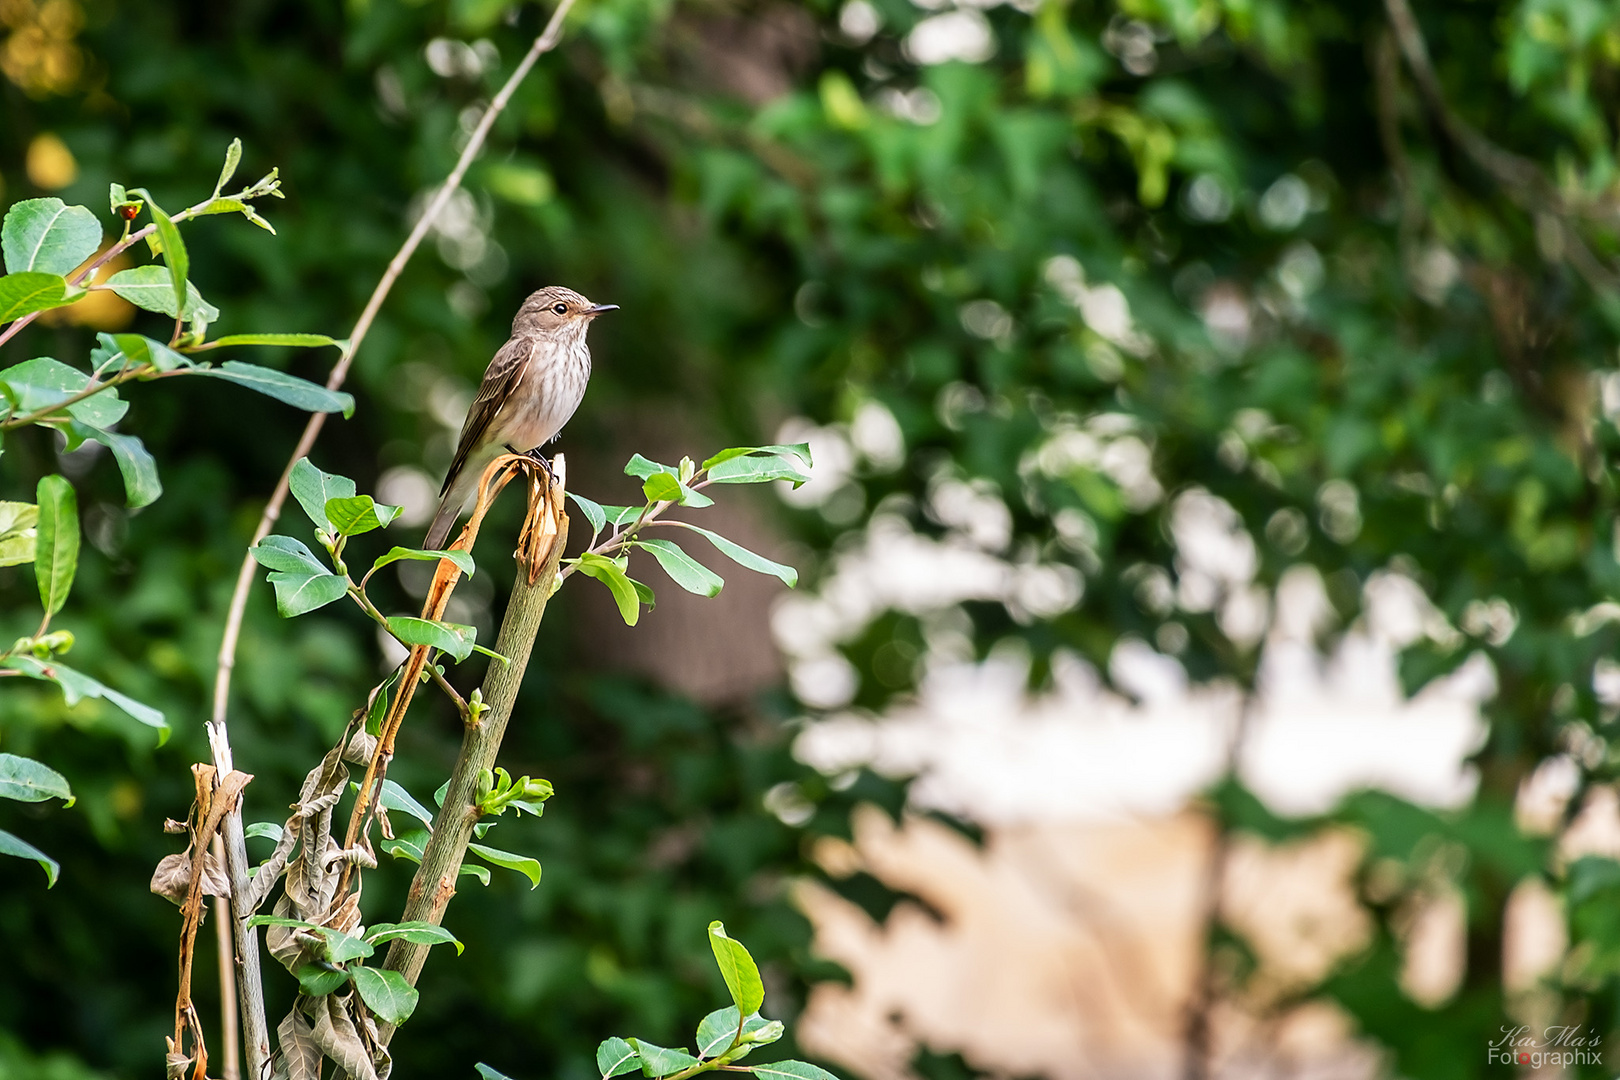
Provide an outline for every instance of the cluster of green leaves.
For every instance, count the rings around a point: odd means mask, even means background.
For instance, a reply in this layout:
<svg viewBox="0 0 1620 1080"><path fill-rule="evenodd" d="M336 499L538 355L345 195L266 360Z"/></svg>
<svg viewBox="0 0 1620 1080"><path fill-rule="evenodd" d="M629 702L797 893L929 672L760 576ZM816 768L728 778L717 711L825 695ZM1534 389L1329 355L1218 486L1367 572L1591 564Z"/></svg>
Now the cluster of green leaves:
<svg viewBox="0 0 1620 1080"><path fill-rule="evenodd" d="M498 822L489 819L501 816L509 807L522 815L542 816L544 802L554 793L549 781L522 776L515 780L503 769L481 770L477 789L479 821L473 827L474 835L481 841ZM379 847L394 858L419 865L433 826L433 815L403 787L391 780L385 780L378 801L384 811L398 811L414 818L422 825L379 841ZM531 890L540 884L542 869L537 859L472 841L467 850L491 865L516 872L529 881ZM458 876L471 876L487 887L491 881L490 871L480 864L463 861ZM434 804L441 807L448 785L448 780L434 792Z"/></svg>
<svg viewBox="0 0 1620 1080"><path fill-rule="evenodd" d="M255 199L280 194L275 171L234 196L221 195L241 159L241 143L232 141L212 197L172 218L141 188L136 200L119 184L111 185L110 212L123 223L124 237L99 259L103 229L90 209L49 197L14 202L0 224L0 244L6 271L0 283L0 342L7 340L37 313L78 302L95 289L106 288L138 307L175 317L174 335L165 343L134 333L99 334L86 371L48 356L0 367L0 433L35 426L61 434L64 453L91 439L107 448L118 463L130 509L148 506L163 493L154 458L137 436L115 430L130 408L117 389L126 383L193 374L221 378L307 410L352 413L353 398L273 369L231 360L216 367L187 355L222 347L252 345L316 347L342 344L320 334L239 334L208 340L207 329L220 312L203 300L190 280L190 260L177 224L191 217L237 211L268 230L270 226L248 205ZM37 503L0 502L0 566L33 562L44 614L37 631L0 653L0 671L56 684L70 707L83 698L106 699L138 722L158 729L160 746L171 730L162 713L59 661L76 641L71 631L49 631L51 619L64 608L78 568L81 530L75 488L63 475L49 474L37 481ZM131 244L130 226L145 208L154 221L140 233L164 264L119 271L102 284L81 286L93 269ZM12 837L0 852L41 859L54 886L57 867L36 849Z"/></svg>
<svg viewBox="0 0 1620 1080"><path fill-rule="evenodd" d="M350 538L388 527L399 515L400 507L376 502L371 495L356 494L356 482L344 476L325 473L303 457L296 462L290 474L290 491L310 521L329 562L322 562L301 540L285 535L268 535L250 550L253 558L270 571L268 579L275 589L277 611L285 618L300 616L348 596L387 633L407 649L415 645L431 646L435 658L442 653L461 663L476 651L504 660L476 642L475 627L414 616L384 616L368 596L367 586L378 569L401 560L450 561L464 574L471 576L476 569L470 553L457 550L428 550L395 546L375 558L359 582L353 581L343 557ZM389 698L386 682L372 696L368 723L373 733L386 711Z"/></svg>
<svg viewBox="0 0 1620 1080"><path fill-rule="evenodd" d="M645 503L640 506L606 506L569 492L592 528L585 552L564 561L568 567L559 577L559 583L576 570L605 584L627 626L635 626L642 607L653 608L656 596L649 586L628 576L629 555L637 549L650 553L670 578L685 591L710 598L720 593L725 580L692 557L674 541L641 535L646 528L667 527L696 533L708 539L717 550L746 569L775 576L791 588L798 583L794 568L769 560L716 533L687 522L662 518L663 513L677 506L698 509L714 505L703 489L714 484L750 484L781 480L796 487L808 481L812 460L808 444L728 448L705 460L700 467L687 457L674 467L650 461L638 453L625 465L624 474L641 480Z"/></svg>
<svg viewBox="0 0 1620 1080"><path fill-rule="evenodd" d="M73 805L75 799L65 778L47 766L33 759L0 752L0 798L26 802L41 802L53 799L63 799L65 807ZM55 884L60 870L59 863L33 845L5 830L0 830L0 854L32 859L40 865L46 874L48 886Z"/></svg>
<svg viewBox="0 0 1620 1080"><path fill-rule="evenodd" d="M0 673L52 683L59 687L69 707L85 697L109 701L134 720L158 730L160 744L167 739L170 730L162 712L133 699L60 661L76 640L71 630L50 630L51 620L64 606L76 575L80 548L80 528L73 486L60 475L48 475L39 480L35 504L0 502L0 518L5 524L0 540L0 566L33 563L43 615L37 630L0 652ZM66 781L58 773L36 760L0 753L0 771L9 774L10 783L0 781L0 795L33 803L56 796L74 802ZM0 854L34 859L46 870L47 888L55 884L60 866L37 847L0 829Z"/></svg>
<svg viewBox="0 0 1620 1080"><path fill-rule="evenodd" d="M310 959L296 972L301 992L315 998L343 991L351 984L374 1015L395 1026L403 1023L414 1011L419 995L399 972L360 963L374 954L376 947L398 938L425 945L454 944L459 955L465 947L445 928L426 922L383 923L362 929L358 936L296 919L263 914L252 916L248 925L285 927L304 932L301 939L309 949Z"/></svg>
<svg viewBox="0 0 1620 1080"><path fill-rule="evenodd" d="M764 1002L764 987L757 965L743 943L727 935L722 921L712 921L708 928L709 944L733 1004L711 1012L700 1021L695 1033L695 1055L684 1048L666 1048L641 1038L610 1037L601 1042L595 1054L597 1068L604 1080L639 1069L649 1080L668 1077L684 1080L704 1072L719 1070L747 1072L767 1080L837 1080L832 1074L810 1063L794 1060L744 1066L735 1064L756 1049L782 1039L786 1029L780 1020L766 1020L759 1014ZM483 1080L509 1080L505 1075L482 1063L476 1067Z"/></svg>

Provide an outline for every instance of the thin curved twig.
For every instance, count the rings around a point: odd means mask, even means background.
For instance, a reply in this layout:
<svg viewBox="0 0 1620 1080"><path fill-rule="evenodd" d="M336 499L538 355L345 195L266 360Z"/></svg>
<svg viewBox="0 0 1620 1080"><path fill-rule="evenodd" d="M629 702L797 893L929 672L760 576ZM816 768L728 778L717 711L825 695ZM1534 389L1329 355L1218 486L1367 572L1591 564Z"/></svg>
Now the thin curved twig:
<svg viewBox="0 0 1620 1080"><path fill-rule="evenodd" d="M497 118L541 55L554 49L560 39L562 25L575 0L560 0L545 28L486 109L451 172L385 270L349 336L349 343L325 382L328 389L337 390L346 379L352 360L401 272L464 177ZM240 810L233 810L222 825L233 901L233 918L242 1008L245 1072L249 1080L266 1080L270 1067L268 1028L265 1018L256 931L245 926L250 913L239 904L251 886ZM225 622L217 663L212 714L207 725L216 766L228 768L231 755L227 727L229 692L239 638L255 564L250 554L244 554ZM292 466L309 453L326 420L324 412L311 415L262 513L248 547L258 545L278 519L288 493Z"/></svg>
<svg viewBox="0 0 1620 1080"><path fill-rule="evenodd" d="M1569 203L1535 161L1496 145L1451 108L1432 63L1427 45L1408 0L1383 0L1393 34L1424 103L1443 134L1504 191L1525 213L1546 218L1557 227L1569 263L1594 290L1611 293L1620 291L1620 275L1592 251L1575 224L1576 217L1593 217L1592 208Z"/></svg>

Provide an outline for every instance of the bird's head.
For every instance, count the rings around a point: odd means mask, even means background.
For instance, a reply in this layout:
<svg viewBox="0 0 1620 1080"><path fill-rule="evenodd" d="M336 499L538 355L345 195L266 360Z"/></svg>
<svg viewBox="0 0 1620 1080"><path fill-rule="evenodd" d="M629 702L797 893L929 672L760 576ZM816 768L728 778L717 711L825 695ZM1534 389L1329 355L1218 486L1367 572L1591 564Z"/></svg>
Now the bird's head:
<svg viewBox="0 0 1620 1080"><path fill-rule="evenodd" d="M562 286L547 286L531 294L524 302L513 321L513 335L524 334L582 336L590 322L603 312L618 309L616 304L594 304L581 294Z"/></svg>

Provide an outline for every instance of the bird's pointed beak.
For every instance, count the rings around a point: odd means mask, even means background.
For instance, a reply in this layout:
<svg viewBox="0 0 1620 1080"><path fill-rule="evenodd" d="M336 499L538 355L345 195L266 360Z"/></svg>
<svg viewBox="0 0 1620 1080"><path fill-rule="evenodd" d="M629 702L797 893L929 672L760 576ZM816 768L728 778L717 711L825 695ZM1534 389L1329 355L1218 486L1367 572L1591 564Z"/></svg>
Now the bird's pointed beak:
<svg viewBox="0 0 1620 1080"><path fill-rule="evenodd" d="M594 317L611 310L618 310L619 306L615 304L596 304L585 309L585 313L590 316Z"/></svg>

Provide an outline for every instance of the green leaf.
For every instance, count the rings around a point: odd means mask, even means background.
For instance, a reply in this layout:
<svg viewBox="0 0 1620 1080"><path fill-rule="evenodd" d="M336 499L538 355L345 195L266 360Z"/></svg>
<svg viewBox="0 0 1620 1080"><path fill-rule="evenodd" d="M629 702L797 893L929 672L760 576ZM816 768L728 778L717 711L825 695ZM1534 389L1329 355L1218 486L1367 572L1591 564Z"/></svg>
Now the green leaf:
<svg viewBox="0 0 1620 1080"><path fill-rule="evenodd" d="M715 465L706 473L710 482L727 484L758 483L779 480L790 480L795 488L811 479L795 458L786 456L758 456L750 455L730 459Z"/></svg>
<svg viewBox="0 0 1620 1080"><path fill-rule="evenodd" d="M186 282L185 305L177 307L173 283L167 268L149 265L124 270L114 274L103 283L119 296L138 307L174 318L178 313L188 322L209 324L219 320L219 310L206 302L193 282Z"/></svg>
<svg viewBox="0 0 1620 1080"><path fill-rule="evenodd" d="M327 959L334 964L342 964L354 959L370 957L375 951L374 946L369 942L329 927L320 927L316 930L326 941Z"/></svg>
<svg viewBox="0 0 1620 1080"><path fill-rule="evenodd" d="M303 993L313 997L321 997L335 992L348 982L350 977L346 970L335 969L317 964L307 964L300 967L297 973L297 978Z"/></svg>
<svg viewBox="0 0 1620 1080"><path fill-rule="evenodd" d="M655 474L662 473L674 476L678 479L678 471L673 467L659 463L653 462L637 452L627 463L624 469L624 474L645 480Z"/></svg>
<svg viewBox="0 0 1620 1080"><path fill-rule="evenodd" d="M283 827L280 823L270 822L259 822L247 826L244 832L245 838L265 837L279 844L284 832Z"/></svg>
<svg viewBox="0 0 1620 1080"><path fill-rule="evenodd" d="M293 537L271 534L248 551L262 565L271 570L295 573L320 573L329 571L303 542Z"/></svg>
<svg viewBox="0 0 1620 1080"><path fill-rule="evenodd" d="M464 945L442 926L422 921L411 921L397 924L388 923L372 926L365 939L375 945L396 939L403 939L413 943L431 945L445 943L454 945L459 956L464 952Z"/></svg>
<svg viewBox="0 0 1620 1080"><path fill-rule="evenodd" d="M639 619L640 601L636 589L620 566L604 556L586 553L579 558L578 565L581 572L602 582L609 588L625 624L633 627Z"/></svg>
<svg viewBox="0 0 1620 1080"><path fill-rule="evenodd" d="M217 368L195 367L191 373L219 378L244 386L305 411L329 413L340 412L347 418L353 415L355 404L352 395L328 389L318 384L273 369L236 361L227 361Z"/></svg>
<svg viewBox="0 0 1620 1080"><path fill-rule="evenodd" d="M407 834L397 836L393 839L381 838L377 842L384 852L396 858L402 858L419 865L422 859L424 845L429 835L425 830L415 830Z"/></svg>
<svg viewBox="0 0 1620 1080"><path fill-rule="evenodd" d="M757 1013L763 1004L763 985L756 965L745 947L739 942L727 936L723 924L718 920L710 923L708 928L710 943L723 978L739 1011L745 1015Z"/></svg>
<svg viewBox="0 0 1620 1080"><path fill-rule="evenodd" d="M395 1026L402 1024L413 1012L418 1000L418 994L399 972L367 967L357 967L350 972L355 985L366 1005L377 1017Z"/></svg>
<svg viewBox="0 0 1620 1080"><path fill-rule="evenodd" d="M0 797L25 802L41 802L56 798L65 799L65 807L73 806L75 799L65 778L43 763L8 753L0 753Z"/></svg>
<svg viewBox="0 0 1620 1080"><path fill-rule="evenodd" d="M346 348L347 341L332 338L326 335L305 333L250 333L246 334L229 335L212 340L207 344L211 347L224 347L244 345L283 346L291 347L310 348L332 345Z"/></svg>
<svg viewBox="0 0 1620 1080"><path fill-rule="evenodd" d="M0 244L7 272L12 274L31 271L49 274L66 275L95 253L103 239L101 225L91 211L81 206L68 206L61 199L50 197L17 202L10 207L0 227Z"/></svg>
<svg viewBox="0 0 1620 1080"><path fill-rule="evenodd" d="M365 729L368 734L375 735L379 734L390 704L390 695L400 675L400 669L395 669L376 689L375 693L370 696L365 725Z"/></svg>
<svg viewBox="0 0 1620 1080"><path fill-rule="evenodd" d="M812 467L813 463L808 442L797 444L774 444L765 446L728 448L717 453L703 462L701 469L708 470L722 463L750 455L760 455L776 457L787 457L797 459L806 470Z"/></svg>
<svg viewBox="0 0 1620 1080"><path fill-rule="evenodd" d="M150 203L150 208L165 263L172 283L176 311L185 307L187 285L189 276L189 256L178 230L169 215L154 201L150 201L150 195L143 192Z"/></svg>
<svg viewBox="0 0 1620 1080"><path fill-rule="evenodd" d="M510 664L510 658L483 646L474 643L472 646L473 651L498 661L504 666Z"/></svg>
<svg viewBox="0 0 1620 1080"><path fill-rule="evenodd" d="M700 508L714 505L712 499L680 482L675 474L668 472L658 472L649 476L644 483L643 492L649 502L670 501L683 505Z"/></svg>
<svg viewBox="0 0 1620 1080"><path fill-rule="evenodd" d="M14 655L0 661L0 666L18 671L28 677L57 684L62 690L66 704L71 707L84 698L95 698L109 701L135 720L158 731L159 737L158 745L162 746L169 738L170 728L161 711L136 701L88 676L53 659L47 662L25 655Z"/></svg>
<svg viewBox="0 0 1620 1080"><path fill-rule="evenodd" d="M369 494L329 499L325 507L326 517L338 533L347 536L357 535L387 526L400 514L402 507L376 503Z"/></svg>
<svg viewBox="0 0 1620 1080"><path fill-rule="evenodd" d="M642 1040L632 1038L626 1041L636 1049L644 1076L651 1078L666 1076L699 1063L697 1058L693 1057L682 1049L670 1049L661 1047Z"/></svg>
<svg viewBox="0 0 1620 1080"><path fill-rule="evenodd" d="M778 563L757 554L714 532L682 521L681 526L704 536L723 554L745 568L777 577L790 587L795 587L798 579L797 571L793 567Z"/></svg>
<svg viewBox="0 0 1620 1080"><path fill-rule="evenodd" d="M22 416L59 404L90 386L90 378L85 373L51 358L40 357L0 370L0 388L11 405L13 416ZM91 427L104 428L116 424L128 411L128 403L121 400L115 387L108 387L65 407L69 416Z"/></svg>
<svg viewBox="0 0 1620 1080"><path fill-rule="evenodd" d="M682 485L674 474L666 472L657 472L650 475L643 484L643 492L648 502L669 501L678 501L681 496Z"/></svg>
<svg viewBox="0 0 1620 1080"><path fill-rule="evenodd" d="M34 271L25 271L0 277L0 323L9 322L30 314L71 304L86 296L88 291L70 286L62 276Z"/></svg>
<svg viewBox="0 0 1620 1080"><path fill-rule="evenodd" d="M330 572L301 541L291 537L274 535L266 537L248 552L262 565L271 570L268 579L275 589L278 613L285 618L295 617L331 603L345 596L349 587L347 577Z"/></svg>
<svg viewBox="0 0 1620 1080"><path fill-rule="evenodd" d="M46 614L53 615L60 611L66 600L77 570L80 542L80 532L75 493L70 482L61 475L46 475L37 484L38 519L34 565L39 594Z"/></svg>
<svg viewBox="0 0 1620 1080"><path fill-rule="evenodd" d="M112 453L121 473L126 494L127 505L132 508L140 508L151 504L161 496L163 489L157 472L155 460L139 438L88 426L74 419L69 426L79 438L93 440L107 447Z"/></svg>
<svg viewBox="0 0 1620 1080"><path fill-rule="evenodd" d="M387 619L388 627L398 639L409 645L425 645L442 650L452 656L458 663L466 660L472 654L477 630L473 626L428 620L406 616L394 616Z"/></svg>
<svg viewBox="0 0 1620 1080"><path fill-rule="evenodd" d="M195 216L206 216L230 213L242 213L246 215L252 215L251 207L245 202L239 199L228 197L214 197L200 209Z"/></svg>
<svg viewBox="0 0 1620 1080"><path fill-rule="evenodd" d="M124 185L116 183L111 183L109 189L109 198L110 212L115 216L121 217L120 210L126 206L135 206L137 215L144 206L144 201L139 199L131 199Z"/></svg>
<svg viewBox="0 0 1620 1080"><path fill-rule="evenodd" d="M33 561L35 555L38 512L37 505L10 501L0 501L0 566L16 565Z"/></svg>
<svg viewBox="0 0 1620 1080"><path fill-rule="evenodd" d="M375 570L391 563L403 560L432 561L436 562L442 559L449 559L468 577L474 576L475 566L471 553L463 550L430 550L400 547L396 546L375 561L371 569Z"/></svg>
<svg viewBox="0 0 1620 1080"><path fill-rule="evenodd" d="M433 815L401 786L393 780L384 778L378 801L386 809L410 814L431 828ZM351 783L353 789L358 790L358 785Z"/></svg>
<svg viewBox="0 0 1620 1080"><path fill-rule="evenodd" d="M0 854L35 860L44 870L47 877L47 888L53 887L56 882L59 874L59 863L32 845L4 830L0 830Z"/></svg>
<svg viewBox="0 0 1620 1080"><path fill-rule="evenodd" d="M221 192L233 176L240 162L242 154L242 144L240 138L233 138L227 149L225 158L220 175L214 189L215 197Z"/></svg>
<svg viewBox="0 0 1620 1080"><path fill-rule="evenodd" d="M512 1078L500 1072L492 1067L480 1062L475 1065L475 1070L482 1080L512 1080Z"/></svg>
<svg viewBox="0 0 1620 1080"><path fill-rule="evenodd" d="M326 515L326 505L330 499L353 497L357 491L354 481L341 475L325 473L304 457L295 463L289 478L289 489L311 521L320 529L330 534L335 533L333 525Z"/></svg>
<svg viewBox="0 0 1620 1080"><path fill-rule="evenodd" d="M596 1064L603 1080L631 1071L639 1067L636 1050L625 1040L615 1036L604 1040L596 1050Z"/></svg>
<svg viewBox="0 0 1620 1080"><path fill-rule="evenodd" d="M708 597L719 595L724 583L722 578L695 560L672 541L657 539L638 540L638 545L651 552L672 580L688 592Z"/></svg>
<svg viewBox="0 0 1620 1080"><path fill-rule="evenodd" d="M592 528L593 536L602 530L606 523L606 514L602 506L594 501L578 495L572 492L568 492L568 496L576 503L585 515Z"/></svg>
<svg viewBox="0 0 1620 1080"><path fill-rule="evenodd" d="M788 1060L778 1062L752 1066L755 1076L768 1080L839 1080L835 1075L817 1066L797 1060Z"/></svg>
<svg viewBox="0 0 1620 1080"><path fill-rule="evenodd" d="M696 1033L697 1054L703 1058L715 1057L731 1048L739 1033L740 1013L734 1005L709 1013L700 1023ZM781 1037L782 1027L779 1021L767 1021L756 1013L741 1023L741 1041L745 1043L768 1043Z"/></svg>
<svg viewBox="0 0 1620 1080"><path fill-rule="evenodd" d="M133 368L149 364L157 371L164 372L194 366L193 361L166 345L142 335L130 333L118 334L101 333L96 336L100 347L92 353L92 361L99 372L116 360L123 359Z"/></svg>
<svg viewBox="0 0 1620 1080"><path fill-rule="evenodd" d="M542 868L538 860L476 843L469 843L468 849L486 861L494 865L521 873L530 879L532 889L537 887L541 880Z"/></svg>

